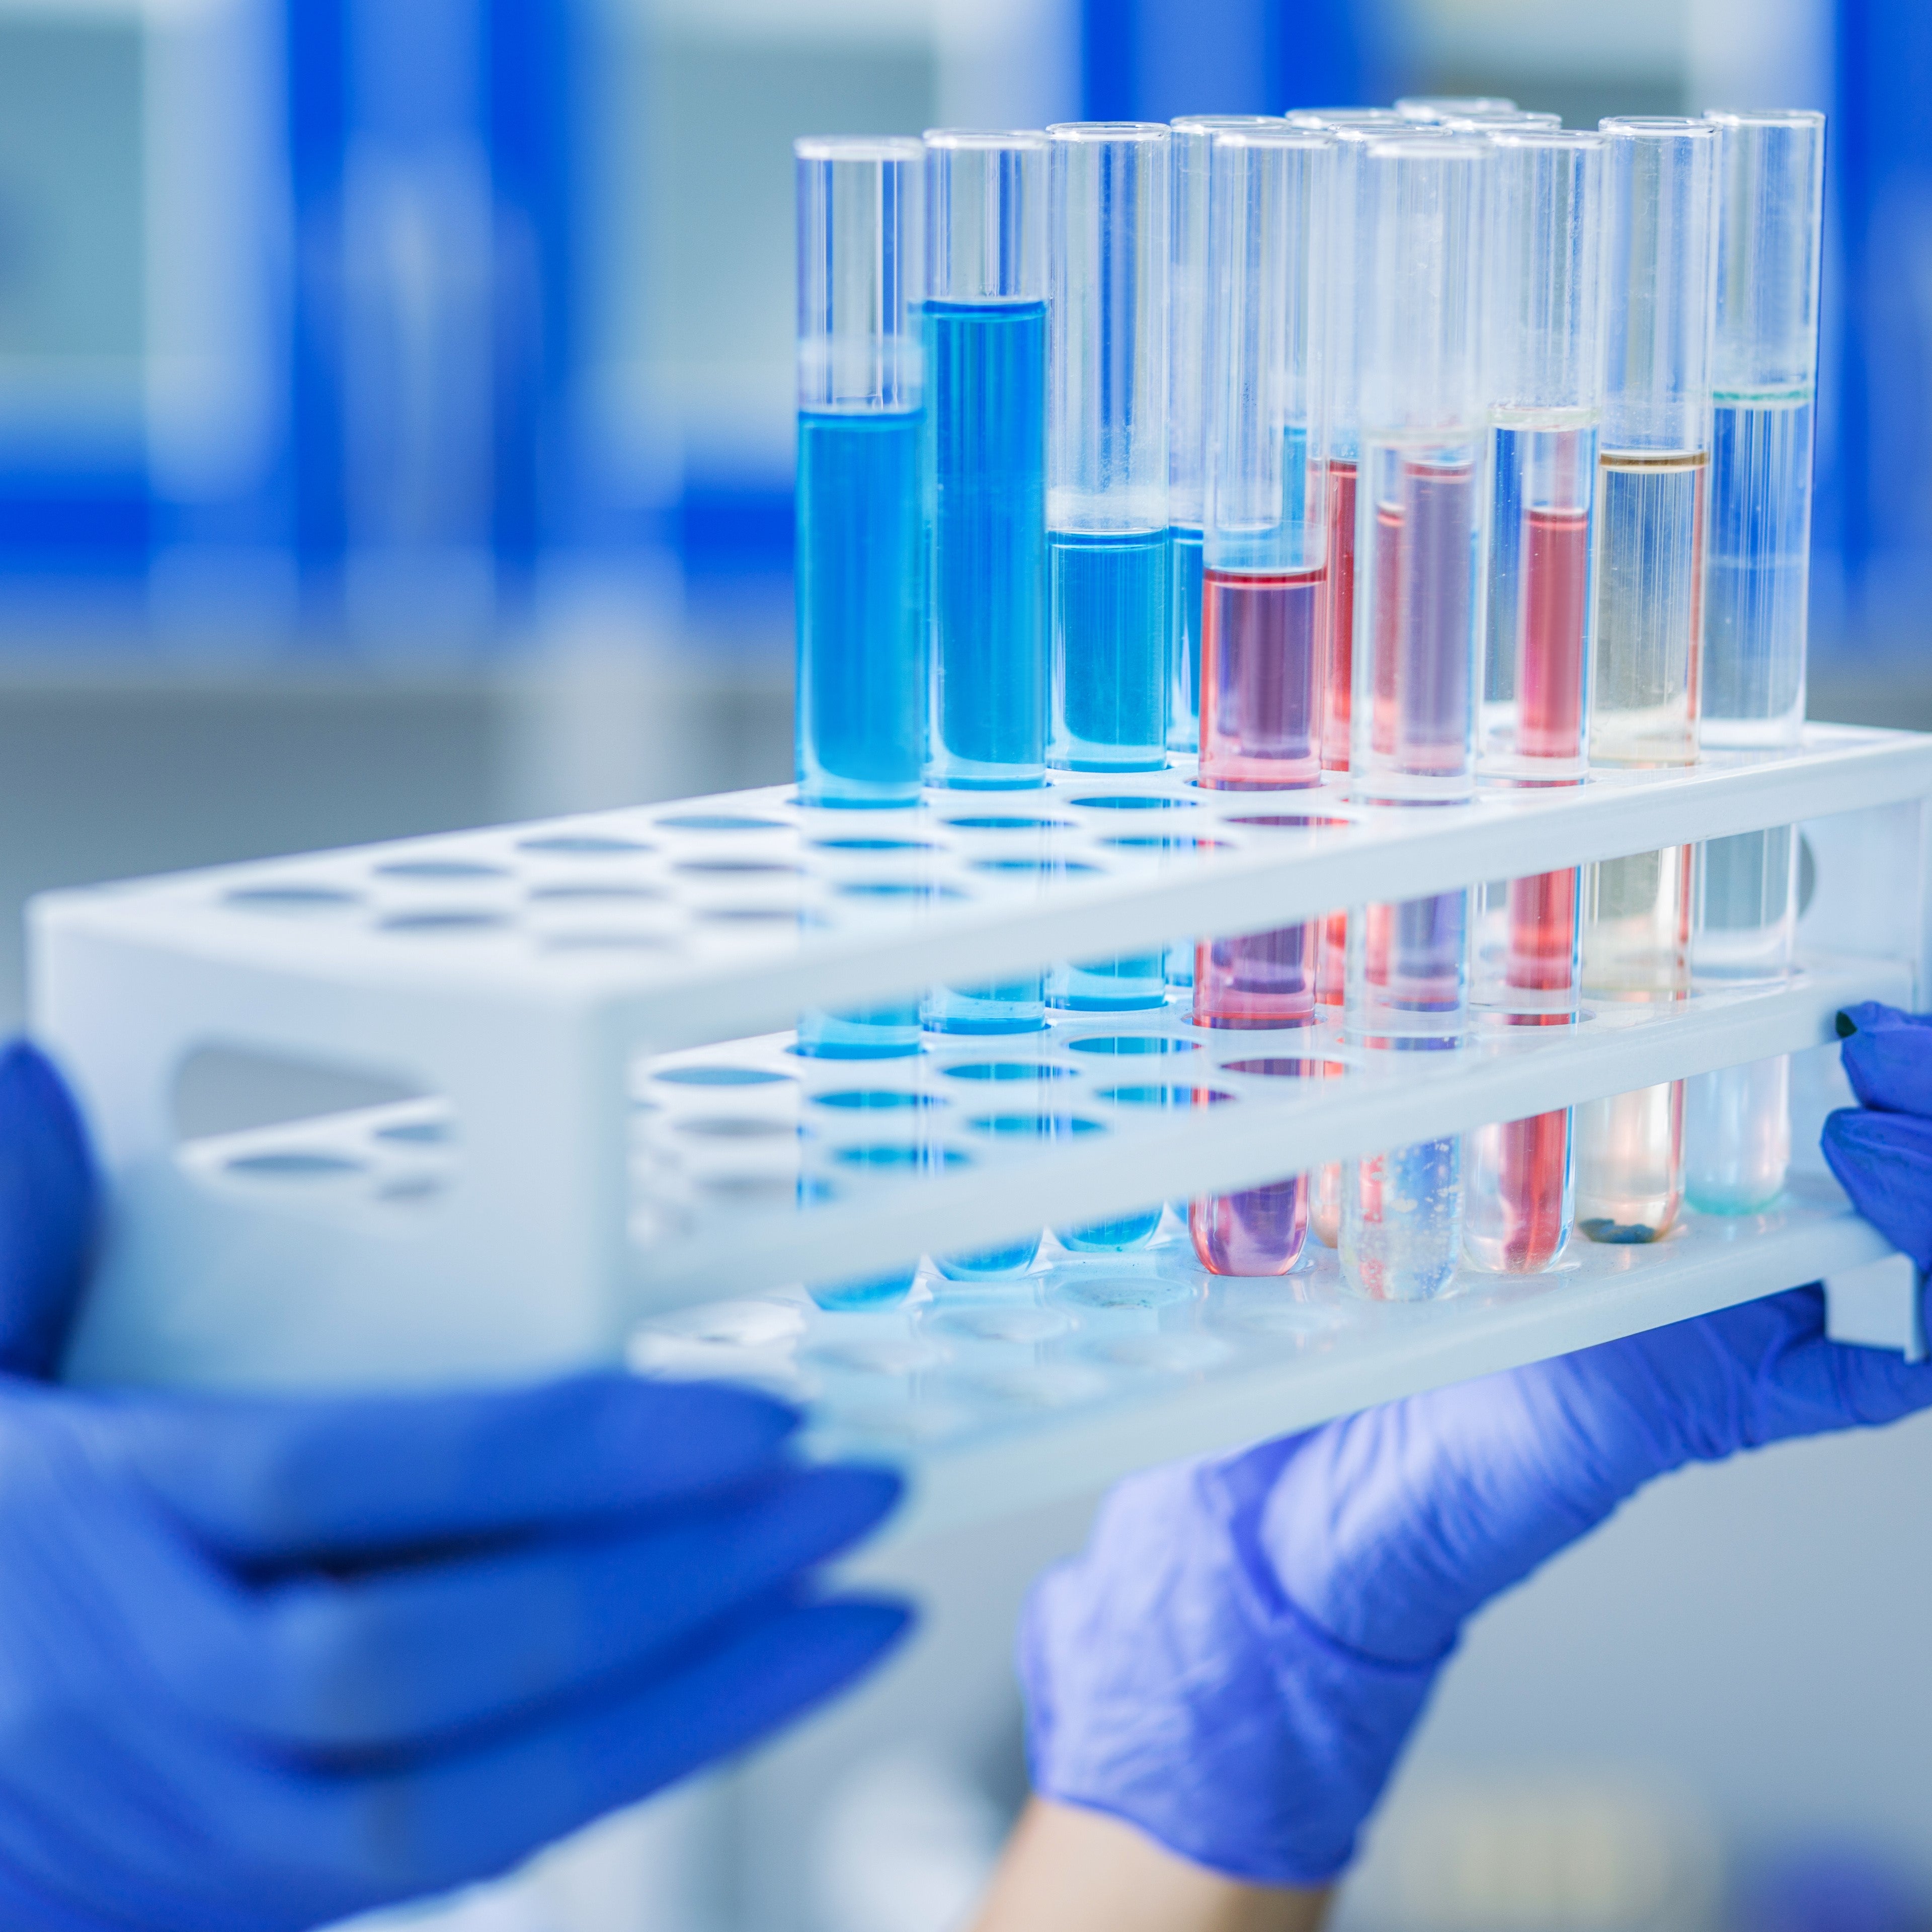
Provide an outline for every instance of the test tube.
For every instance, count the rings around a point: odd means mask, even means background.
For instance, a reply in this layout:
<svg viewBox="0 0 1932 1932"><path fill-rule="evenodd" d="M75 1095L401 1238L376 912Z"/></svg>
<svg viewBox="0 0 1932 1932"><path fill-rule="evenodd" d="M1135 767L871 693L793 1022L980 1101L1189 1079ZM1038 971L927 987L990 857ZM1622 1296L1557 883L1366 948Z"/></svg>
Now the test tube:
<svg viewBox="0 0 1932 1932"><path fill-rule="evenodd" d="M1488 401L1484 384L1480 290L1490 148L1477 139L1399 137L1372 142L1364 158L1358 271L1364 280L1351 790L1372 803L1419 806L1466 800L1474 790L1475 707L1486 559L1484 475ZM1351 913L1346 1022L1350 1036L1375 1049L1438 1052L1460 1046L1466 1022L1468 894L1461 890ZM1460 1138L1452 1136L1345 1163L1340 1250L1345 1280L1358 1294L1410 1300L1439 1294L1452 1280L1461 1248Z"/></svg>
<svg viewBox="0 0 1932 1932"><path fill-rule="evenodd" d="M1051 761L1064 770L1101 772L1160 770L1166 763L1166 662L1169 603L1167 416L1169 129L1156 123L1064 123L1050 128L1048 528L1052 647Z"/></svg>
<svg viewBox="0 0 1932 1932"><path fill-rule="evenodd" d="M1394 111L1401 118L1420 124L1440 123L1452 117L1520 112L1516 102L1503 97L1431 96L1406 96L1395 101Z"/></svg>
<svg viewBox="0 0 1932 1932"><path fill-rule="evenodd" d="M1166 764L1166 671L1170 602L1167 401L1170 130L1160 123L1062 123L1049 128L1048 507L1051 682L1049 761L1058 768L1098 773L1160 770ZM1056 968L1049 990L1052 1004L1071 1011L1115 1012L1162 1006L1168 992L1164 953L1155 951Z"/></svg>
<svg viewBox="0 0 1932 1932"><path fill-rule="evenodd" d="M1281 126L1275 116L1202 115L1178 117L1172 122L1169 387L1169 508L1172 584L1169 650L1168 744L1171 750L1192 754L1198 746L1204 494L1210 413L1209 404L1209 214L1211 148L1217 132Z"/></svg>
<svg viewBox="0 0 1932 1932"><path fill-rule="evenodd" d="M1210 435L1206 492L1199 778L1204 787L1240 790L1310 786L1321 781L1319 712L1328 524L1324 464L1325 236L1333 146L1328 135L1276 123L1217 134L1212 145ZM1196 960L1193 1018L1201 1026L1260 1028L1308 1026L1314 1020L1314 922L1202 942ZM1298 1174L1262 1188L1193 1202L1189 1218L1196 1252L1209 1270L1222 1274L1284 1274L1299 1257L1306 1226L1306 1178Z"/></svg>
<svg viewBox="0 0 1932 1932"><path fill-rule="evenodd" d="M1602 258L1604 139L1601 135L1534 128L1493 134L1490 334L1492 345L1491 558L1480 750L1483 768L1506 783L1576 784L1586 775L1588 684L1594 628L1594 490L1603 397ZM1571 1117L1568 1108L1486 1126L1468 1137L1465 1249L1480 1268L1527 1273L1550 1266L1568 1239L1572 1206ZM1578 1006L1580 878L1577 868L1510 880L1502 894L1501 986L1491 994L1510 1027L1574 1024Z"/></svg>
<svg viewBox="0 0 1932 1932"><path fill-rule="evenodd" d="M926 197L931 229L924 326L932 454L932 711L928 779L936 784L977 790L1037 786L1044 782L1047 691L1046 524L1046 139L1043 133L934 130L925 136Z"/></svg>
<svg viewBox="0 0 1932 1932"><path fill-rule="evenodd" d="M921 143L911 140L818 136L796 142L799 257L796 633L796 760L801 800L814 806L902 806L916 803L924 764L927 681L922 466L925 424L920 316L925 279Z"/></svg>
<svg viewBox="0 0 1932 1932"><path fill-rule="evenodd" d="M1608 350L1604 434L1600 454L1598 611L1588 741L1592 764L1623 766L1687 765L1696 759L1703 638L1703 567L1711 423L1710 347L1714 265L1713 195L1718 135L1710 124L1676 117L1606 119ZM1602 862L1586 871L1582 974L1586 994L1604 1001L1672 1002L1688 997L1694 850L1690 846ZM1576 1218L1592 1239L1619 1243L1653 1241L1669 1231L1682 1204L1684 1170L1682 1083L1676 1082L1586 1104L1576 1108Z"/></svg>
<svg viewBox="0 0 1932 1932"><path fill-rule="evenodd" d="M1352 710L1360 376L1359 282L1354 252L1366 176L1362 164L1370 142L1396 133L1414 136L1422 129L1390 109L1293 110L1287 117L1291 124L1327 131L1335 142L1329 227L1330 296L1328 340L1329 542L1322 715L1322 764L1325 774L1348 771ZM1322 917L1317 932L1316 978L1317 1004L1339 1011L1344 1004L1348 944L1348 910L1340 908ZM1341 1165L1330 1162L1316 1169L1311 1180L1310 1228L1330 1249L1340 1244Z"/></svg>
<svg viewBox="0 0 1932 1932"><path fill-rule="evenodd" d="M1043 133L933 130L924 141L929 239L925 328L932 460L932 704L927 778L935 785L980 790L1037 786L1044 782L1047 693L1046 513L1046 138ZM986 986L934 988L925 1000L924 1024L938 1032L986 1035L1034 1031L1045 1026L1044 977L1037 974Z"/></svg>
<svg viewBox="0 0 1932 1932"><path fill-rule="evenodd" d="M1702 718L1703 742L1720 748L1777 747L1798 741L1804 713L1824 132L1822 115L1795 111L1708 114L1719 134L1717 296L1712 357L1714 397ZM1790 1062L1780 1058L1696 1077L1686 1094L1687 1192L1693 1204L1705 1212L1759 1212L1781 1192L1790 1160ZM1698 978L1722 983L1783 977L1792 961L1797 850L1793 829L1783 826L1708 842L1704 848L1694 968Z"/></svg>

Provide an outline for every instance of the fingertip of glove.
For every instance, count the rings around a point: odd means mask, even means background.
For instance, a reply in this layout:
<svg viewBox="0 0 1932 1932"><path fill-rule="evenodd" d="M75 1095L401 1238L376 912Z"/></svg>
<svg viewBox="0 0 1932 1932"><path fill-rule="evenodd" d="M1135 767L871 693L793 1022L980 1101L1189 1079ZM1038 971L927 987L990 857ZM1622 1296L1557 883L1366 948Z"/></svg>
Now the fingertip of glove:
<svg viewBox="0 0 1932 1932"><path fill-rule="evenodd" d="M809 1471L805 1480L810 1485L813 1508L823 1534L830 1540L830 1547L839 1548L872 1531L894 1510L903 1495L904 1485L898 1473L883 1466L855 1464L832 1464Z"/></svg>
<svg viewBox="0 0 1932 1932"><path fill-rule="evenodd" d="M916 1612L911 1602L885 1594L841 1596L814 1604L801 1614L810 1620L817 1650L824 1666L834 1674L861 1670L903 1642L916 1623Z"/></svg>

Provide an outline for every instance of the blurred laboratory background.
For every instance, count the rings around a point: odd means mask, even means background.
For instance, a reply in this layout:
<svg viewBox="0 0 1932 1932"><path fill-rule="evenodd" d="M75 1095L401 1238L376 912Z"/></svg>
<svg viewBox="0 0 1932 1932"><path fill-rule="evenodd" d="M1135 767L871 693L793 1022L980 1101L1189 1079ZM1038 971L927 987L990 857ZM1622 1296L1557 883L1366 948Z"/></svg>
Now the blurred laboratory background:
<svg viewBox="0 0 1932 1932"><path fill-rule="evenodd" d="M0 0L0 1011L23 1006L18 904L46 886L782 778L790 765L793 137L1385 100L1400 92L1500 93L1589 126L1603 113L1803 105L1832 114L1811 715L1932 727L1932 11L1922 0ZM1344 1907L1360 1932L1900 1932L1932 1926L1932 1418L1865 1440L1809 1444L1671 1480L1477 1624ZM478 1922L548 1932L941 1932L956 1924L1024 1789L1010 1629L1028 1576L1082 1534L1084 1508L1062 1508L893 1558L927 1598L926 1634L892 1672L740 1771L668 1800L478 1906ZM598 1904L644 1888L650 1916Z"/></svg>

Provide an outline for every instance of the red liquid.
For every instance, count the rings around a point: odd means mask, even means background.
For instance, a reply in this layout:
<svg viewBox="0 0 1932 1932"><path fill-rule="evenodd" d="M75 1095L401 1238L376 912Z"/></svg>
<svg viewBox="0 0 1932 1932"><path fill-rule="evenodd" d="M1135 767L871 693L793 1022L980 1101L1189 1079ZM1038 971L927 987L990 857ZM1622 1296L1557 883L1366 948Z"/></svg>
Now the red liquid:
<svg viewBox="0 0 1932 1932"><path fill-rule="evenodd" d="M1322 764L1326 771L1347 771L1349 764L1352 687L1352 650L1354 601L1357 466L1353 462L1334 462L1329 466L1330 506L1328 590L1322 674Z"/></svg>
<svg viewBox="0 0 1932 1932"><path fill-rule="evenodd" d="M1582 756L1582 655L1590 574L1590 512L1530 509L1522 534L1523 619L1517 674L1518 704L1517 750L1526 756L1574 760Z"/></svg>
<svg viewBox="0 0 1932 1932"><path fill-rule="evenodd" d="M1270 1028L1306 1024L1313 1018L1313 966L1318 927L1310 922L1256 934L1202 942L1197 945L1193 1016L1196 1025L1236 1028ZM1262 1277L1286 1274L1299 1258L1309 1220L1306 1176L1298 1176L1255 1189L1196 1199L1189 1206L1190 1229L1196 1252L1204 1266L1216 1274ZM1311 1059L1304 1064L1308 1077L1320 1077L1324 1064Z"/></svg>
<svg viewBox="0 0 1932 1932"><path fill-rule="evenodd" d="M1298 1178L1231 1195L1196 1200L1190 1206L1189 1226L1196 1252L1203 1266L1214 1274L1238 1276L1270 1276L1288 1274L1299 1256L1305 1239L1308 1219L1307 1177Z"/></svg>
<svg viewBox="0 0 1932 1932"><path fill-rule="evenodd" d="M1317 922L1318 935L1316 974L1316 999L1318 1004L1339 1010L1345 1004L1348 934L1348 912L1344 909L1330 912Z"/></svg>
<svg viewBox="0 0 1932 1932"><path fill-rule="evenodd" d="M1314 1019L1316 922L1310 922L1255 934L1197 943L1192 1017L1196 1025L1231 1028L1275 1028L1306 1025Z"/></svg>
<svg viewBox="0 0 1932 1932"><path fill-rule="evenodd" d="M1321 768L1319 670L1322 659L1325 570L1240 576L1210 569L1204 572L1199 775L1203 785L1234 789L1303 786L1318 782Z"/></svg>

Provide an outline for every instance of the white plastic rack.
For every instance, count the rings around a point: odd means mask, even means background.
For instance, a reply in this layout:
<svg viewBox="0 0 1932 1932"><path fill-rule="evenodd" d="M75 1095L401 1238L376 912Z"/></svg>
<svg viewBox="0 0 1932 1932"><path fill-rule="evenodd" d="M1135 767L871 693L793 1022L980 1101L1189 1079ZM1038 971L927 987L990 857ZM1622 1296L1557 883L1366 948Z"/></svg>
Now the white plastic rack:
<svg viewBox="0 0 1932 1932"><path fill-rule="evenodd" d="M1051 1243L1026 1275L971 1285L925 1273L908 1301L885 1313L821 1312L804 1289L1292 1173L1322 1162L1829 1041L1841 1005L1918 997L1932 957L1924 802L1932 796L1932 738L1814 725L1798 750L1716 757L1692 770L1603 774L1574 790L1497 791L1465 806L1378 814L1330 791L1211 793L1188 775L1060 778L1034 794L939 794L904 812L805 811L782 788L214 870L42 900L33 912L36 1023L79 1083L116 1186L110 1250L70 1370L88 1379L277 1386L501 1376L624 1356L658 1370L751 1374L812 1403L823 1439L916 1458L932 1516L1000 1508L1166 1454L1293 1426L1420 1386L1531 1359L1814 1279L1883 1264L1886 1247L1814 1170L1767 1216L1700 1220L1651 1250L1573 1246L1546 1276L1471 1277L1439 1304L1401 1310L1351 1300L1323 1250L1284 1280L1216 1280L1196 1267L1176 1223L1138 1253L1072 1257ZM1800 820L1809 854L1801 970L1780 986L1697 994L1676 1007L1588 1010L1574 1029L1476 1026L1462 1051L1389 1061L1321 1025L1279 1033L1197 1030L1184 1011L1063 1016L1036 1036L932 1036L914 1059L808 1059L780 1032L802 1006L844 1007L1214 934L1260 931L1326 911ZM376 1078L410 1099L188 1142L175 1127L183 1067L210 1048ZM1884 1330L1883 1312L1846 1319L1846 1333Z"/></svg>

